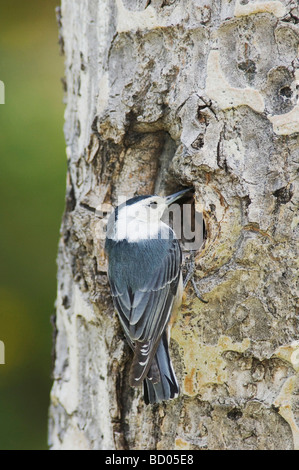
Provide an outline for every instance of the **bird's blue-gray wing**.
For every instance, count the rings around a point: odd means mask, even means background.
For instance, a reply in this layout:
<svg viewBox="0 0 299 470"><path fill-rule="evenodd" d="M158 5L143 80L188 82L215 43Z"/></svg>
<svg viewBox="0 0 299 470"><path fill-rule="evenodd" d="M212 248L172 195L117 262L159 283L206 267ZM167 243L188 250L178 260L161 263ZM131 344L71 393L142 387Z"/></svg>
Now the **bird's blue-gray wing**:
<svg viewBox="0 0 299 470"><path fill-rule="evenodd" d="M156 351L162 334L169 320L180 276L181 262L181 252L178 240L173 236L167 239L147 240L144 245L131 243L123 241L112 247L115 251L112 258L114 263L109 263L109 269L108 274L113 300L125 333L130 345L135 351L135 369L139 369L134 371L134 363L132 369L138 383L142 380L150 366ZM121 258L121 254L126 251L126 265Z"/></svg>

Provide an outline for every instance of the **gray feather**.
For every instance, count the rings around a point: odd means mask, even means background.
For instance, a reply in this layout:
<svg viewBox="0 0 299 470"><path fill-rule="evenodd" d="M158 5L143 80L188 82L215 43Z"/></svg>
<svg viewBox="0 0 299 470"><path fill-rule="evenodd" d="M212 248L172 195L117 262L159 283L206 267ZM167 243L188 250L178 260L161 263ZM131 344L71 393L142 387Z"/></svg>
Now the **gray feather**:
<svg viewBox="0 0 299 470"><path fill-rule="evenodd" d="M170 227L163 226L164 234L160 239L143 240L137 243L128 243L125 239L117 242L107 239L106 248L109 258L109 266L108 275L114 303L127 338L130 345L135 352L131 372L131 385L138 385L145 378L149 371L160 342L161 337L169 320L180 276L181 254L179 243ZM165 235L166 229L168 233L168 239ZM151 345L147 351L147 344ZM125 260L123 257L126 252Z"/></svg>

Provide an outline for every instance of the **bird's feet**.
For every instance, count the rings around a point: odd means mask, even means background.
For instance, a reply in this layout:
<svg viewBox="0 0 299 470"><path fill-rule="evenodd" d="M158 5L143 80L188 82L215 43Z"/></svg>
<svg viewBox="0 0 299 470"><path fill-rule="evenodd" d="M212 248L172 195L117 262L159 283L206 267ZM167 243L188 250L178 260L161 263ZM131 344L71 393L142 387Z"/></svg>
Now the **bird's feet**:
<svg viewBox="0 0 299 470"><path fill-rule="evenodd" d="M201 295L197 286L194 279L195 267L194 255L195 254L191 253L189 259L185 262L185 266L184 266L186 273L185 279L184 279L183 284L184 290L190 280L191 282L194 290L198 299L204 303L208 303L208 301L204 300Z"/></svg>

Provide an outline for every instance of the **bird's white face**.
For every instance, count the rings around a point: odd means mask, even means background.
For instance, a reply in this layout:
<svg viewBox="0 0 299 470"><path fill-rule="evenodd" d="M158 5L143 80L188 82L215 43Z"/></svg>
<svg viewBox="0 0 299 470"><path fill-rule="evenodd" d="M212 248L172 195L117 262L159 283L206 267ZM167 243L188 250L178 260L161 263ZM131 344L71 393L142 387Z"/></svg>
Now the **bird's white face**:
<svg viewBox="0 0 299 470"><path fill-rule="evenodd" d="M153 196L142 200L137 203L130 206L127 206L121 210L126 210L126 217L133 218L141 222L150 223L150 224L159 222L164 212L167 207L167 205L164 198L157 196Z"/></svg>
<svg viewBox="0 0 299 470"><path fill-rule="evenodd" d="M107 237L115 241L126 240L129 242L137 242L142 239L148 239L159 238L159 234L162 229L169 226L160 220L168 207L174 207L173 203L190 191L190 187L166 197L153 196L140 198L139 196L131 199L125 204L119 205L116 212L112 213L109 219L107 229Z"/></svg>
<svg viewBox="0 0 299 470"><path fill-rule="evenodd" d="M141 200L134 204L130 205L126 205L119 211L116 226L116 238L121 239L125 238L129 241L136 241L139 239L155 238L158 233L161 223L160 221L163 214L167 207L165 199L156 195L142 200Z"/></svg>

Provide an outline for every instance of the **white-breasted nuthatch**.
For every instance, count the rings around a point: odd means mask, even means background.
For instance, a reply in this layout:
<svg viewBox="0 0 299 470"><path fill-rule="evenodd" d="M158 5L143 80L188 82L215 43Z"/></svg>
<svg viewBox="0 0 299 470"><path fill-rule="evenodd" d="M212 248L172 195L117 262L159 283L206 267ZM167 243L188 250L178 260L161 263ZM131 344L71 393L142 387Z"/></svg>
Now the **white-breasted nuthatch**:
<svg viewBox="0 0 299 470"><path fill-rule="evenodd" d="M146 404L159 402L177 397L180 389L170 360L168 348L169 339L168 326L171 315L180 306L183 292L182 274L181 270L182 254L179 242L174 232L161 218L167 207L191 190L188 188L167 197L151 196L137 196L118 206L108 220L105 248L108 258L108 277L114 304L127 340L134 353L130 374L130 385L134 387L144 383L144 399Z"/></svg>

